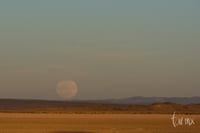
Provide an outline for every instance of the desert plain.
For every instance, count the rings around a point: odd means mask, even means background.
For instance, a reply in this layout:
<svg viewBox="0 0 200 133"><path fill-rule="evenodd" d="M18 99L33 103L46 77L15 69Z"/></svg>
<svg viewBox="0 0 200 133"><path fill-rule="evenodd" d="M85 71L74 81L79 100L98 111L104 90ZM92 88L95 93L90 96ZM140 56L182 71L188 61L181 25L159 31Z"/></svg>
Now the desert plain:
<svg viewBox="0 0 200 133"><path fill-rule="evenodd" d="M190 126L185 124L174 127L172 121L172 114L77 114L69 113L71 114L59 113L0 113L0 133L199 133L200 129L200 115L185 115L177 114L175 118L191 118L195 123Z"/></svg>

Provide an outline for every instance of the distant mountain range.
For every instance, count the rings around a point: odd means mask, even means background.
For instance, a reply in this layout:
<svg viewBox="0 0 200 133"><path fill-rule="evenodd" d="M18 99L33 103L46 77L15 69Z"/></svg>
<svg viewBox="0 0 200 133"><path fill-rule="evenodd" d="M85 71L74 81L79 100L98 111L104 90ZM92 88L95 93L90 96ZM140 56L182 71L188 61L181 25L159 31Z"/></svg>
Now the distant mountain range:
<svg viewBox="0 0 200 133"><path fill-rule="evenodd" d="M132 97L117 99L98 100L95 101L95 100L91 102L105 103L114 104L142 104L147 105L145 104L159 103L163 103L167 102L181 104L185 105L186 104L200 104L200 97L144 97L138 96L136 97Z"/></svg>
<svg viewBox="0 0 200 133"><path fill-rule="evenodd" d="M136 97L132 97L117 99L113 99L95 100L80 100L62 101L44 100L38 100L20 99L0 99L0 109L7 108L13 109L18 108L37 107L62 106L68 105L85 104L110 104L129 105L146 105L156 103L172 103L185 105L188 104L200 104L200 97L144 97L138 96Z"/></svg>
<svg viewBox="0 0 200 133"><path fill-rule="evenodd" d="M62 101L58 101L40 100L36 100L14 99L0 99L0 112L28 112L35 113L39 112L39 113L43 112L60 113L171 113L174 111L176 111L180 113L185 113L200 114L200 97L131 97L127 98L117 99L95 100L84 100Z"/></svg>

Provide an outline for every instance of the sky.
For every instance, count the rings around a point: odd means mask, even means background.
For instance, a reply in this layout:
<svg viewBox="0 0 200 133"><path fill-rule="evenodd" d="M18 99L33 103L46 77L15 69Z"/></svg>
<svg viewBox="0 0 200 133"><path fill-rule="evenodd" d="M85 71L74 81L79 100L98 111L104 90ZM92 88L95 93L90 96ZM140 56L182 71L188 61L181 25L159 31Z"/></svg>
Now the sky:
<svg viewBox="0 0 200 133"><path fill-rule="evenodd" d="M67 80L75 81L78 87L78 92L74 99L96 99L119 98L135 96L167 96L187 97L200 95L200 0L111 0L2 0L0 3L0 98L42 99L59 100L60 96L56 92L56 86L60 81Z"/></svg>

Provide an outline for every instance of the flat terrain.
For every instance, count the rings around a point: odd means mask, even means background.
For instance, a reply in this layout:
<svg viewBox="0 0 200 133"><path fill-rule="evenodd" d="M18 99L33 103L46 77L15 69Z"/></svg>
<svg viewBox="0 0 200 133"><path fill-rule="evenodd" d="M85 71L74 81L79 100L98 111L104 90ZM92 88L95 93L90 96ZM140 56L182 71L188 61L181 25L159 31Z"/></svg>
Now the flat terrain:
<svg viewBox="0 0 200 133"><path fill-rule="evenodd" d="M200 115L176 115L177 119L179 117L190 118L194 119L195 124L191 126L184 125L174 128L171 120L172 114L65 114L47 113L43 114L35 113L0 113L0 133L199 133L200 129Z"/></svg>

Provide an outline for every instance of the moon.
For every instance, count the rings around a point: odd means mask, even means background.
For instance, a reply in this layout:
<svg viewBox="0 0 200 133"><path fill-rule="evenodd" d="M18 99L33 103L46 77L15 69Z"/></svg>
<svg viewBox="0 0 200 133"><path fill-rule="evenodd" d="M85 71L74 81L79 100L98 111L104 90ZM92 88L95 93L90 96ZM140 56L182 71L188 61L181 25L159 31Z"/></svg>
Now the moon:
<svg viewBox="0 0 200 133"><path fill-rule="evenodd" d="M63 80L65 81L61 81L57 83L56 87L56 91L58 95L62 98L68 100L66 99L71 99L77 94L78 90L78 88L76 82L72 80Z"/></svg>

